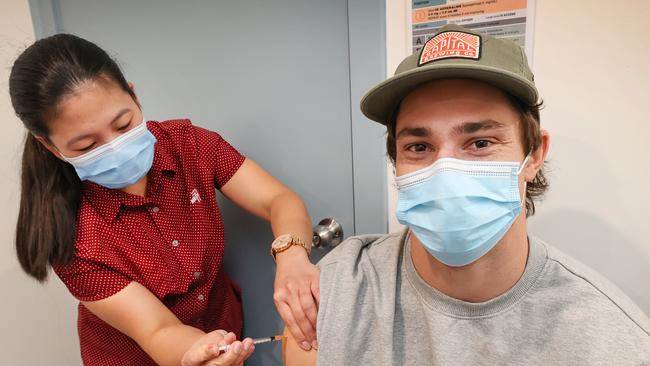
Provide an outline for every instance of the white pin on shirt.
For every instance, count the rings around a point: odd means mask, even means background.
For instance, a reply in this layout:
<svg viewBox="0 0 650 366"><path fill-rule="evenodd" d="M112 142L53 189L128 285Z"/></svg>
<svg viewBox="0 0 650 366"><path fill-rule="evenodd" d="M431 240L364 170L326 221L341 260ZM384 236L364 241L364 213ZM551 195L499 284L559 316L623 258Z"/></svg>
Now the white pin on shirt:
<svg viewBox="0 0 650 366"><path fill-rule="evenodd" d="M191 193L191 198L190 200L191 204L195 204L197 202L201 202L201 199L199 193L197 189L193 189Z"/></svg>

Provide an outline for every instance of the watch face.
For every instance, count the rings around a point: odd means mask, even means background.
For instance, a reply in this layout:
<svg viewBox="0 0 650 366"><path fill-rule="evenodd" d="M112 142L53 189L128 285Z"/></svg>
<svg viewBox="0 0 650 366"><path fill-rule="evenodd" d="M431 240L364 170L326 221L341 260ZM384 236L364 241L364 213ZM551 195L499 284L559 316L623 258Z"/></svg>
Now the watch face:
<svg viewBox="0 0 650 366"><path fill-rule="evenodd" d="M285 246L289 245L292 239L290 235L284 235L274 239L276 240L272 243L272 247L276 249L284 248Z"/></svg>

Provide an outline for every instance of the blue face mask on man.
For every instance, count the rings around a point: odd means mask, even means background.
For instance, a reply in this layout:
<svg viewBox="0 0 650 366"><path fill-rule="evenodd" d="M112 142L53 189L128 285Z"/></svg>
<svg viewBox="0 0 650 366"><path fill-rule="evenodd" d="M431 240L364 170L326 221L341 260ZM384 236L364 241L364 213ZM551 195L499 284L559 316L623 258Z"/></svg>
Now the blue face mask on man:
<svg viewBox="0 0 650 366"><path fill-rule="evenodd" d="M522 205L518 182L518 177L526 164L528 156L521 165L517 162L477 161L468 161L449 158L438 159L433 165L395 178L399 193L397 216L399 222L408 227L432 256L448 266L463 266L472 263L490 251L505 234L522 210Z"/></svg>
<svg viewBox="0 0 650 366"><path fill-rule="evenodd" d="M152 166L154 154L154 145L157 140L146 127L144 119L141 124L111 141L80 156L71 158L64 157L75 169L80 179L90 181L111 189L120 189L134 184L144 177Z"/></svg>

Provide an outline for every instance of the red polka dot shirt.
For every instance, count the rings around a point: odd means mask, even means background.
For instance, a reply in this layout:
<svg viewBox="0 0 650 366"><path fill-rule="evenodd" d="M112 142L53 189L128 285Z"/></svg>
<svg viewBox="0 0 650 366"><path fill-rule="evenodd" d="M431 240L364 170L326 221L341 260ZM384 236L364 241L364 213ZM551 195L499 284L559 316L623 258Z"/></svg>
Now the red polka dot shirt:
<svg viewBox="0 0 650 366"><path fill-rule="evenodd" d="M196 327L206 332L221 328L241 335L243 319L239 287L224 273L223 260L225 242L223 225L216 199L215 188L220 188L234 175L245 159L218 134L192 125L189 120L173 120L164 122L148 122L148 128L157 139L153 164L148 176L146 197L131 195L118 190L109 189L91 182L83 182L81 205L79 210L75 257L71 264L53 268L71 293L81 301L94 301L106 298L120 291L132 281L142 284L156 296L185 324ZM78 309L78 329L82 358L85 365L155 365L152 359L131 339L94 315L80 303Z"/></svg>

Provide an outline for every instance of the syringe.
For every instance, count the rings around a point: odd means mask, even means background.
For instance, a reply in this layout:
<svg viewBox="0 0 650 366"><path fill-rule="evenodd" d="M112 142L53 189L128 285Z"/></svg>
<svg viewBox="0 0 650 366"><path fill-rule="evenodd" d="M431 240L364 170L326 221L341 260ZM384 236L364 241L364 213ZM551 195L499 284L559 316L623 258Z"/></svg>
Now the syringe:
<svg viewBox="0 0 650 366"><path fill-rule="evenodd" d="M281 335L276 335L274 336L266 337L253 339L253 343L254 345L276 341L282 341L285 337ZM226 353L229 348L229 345L219 346L219 351Z"/></svg>

